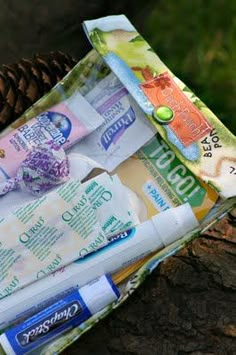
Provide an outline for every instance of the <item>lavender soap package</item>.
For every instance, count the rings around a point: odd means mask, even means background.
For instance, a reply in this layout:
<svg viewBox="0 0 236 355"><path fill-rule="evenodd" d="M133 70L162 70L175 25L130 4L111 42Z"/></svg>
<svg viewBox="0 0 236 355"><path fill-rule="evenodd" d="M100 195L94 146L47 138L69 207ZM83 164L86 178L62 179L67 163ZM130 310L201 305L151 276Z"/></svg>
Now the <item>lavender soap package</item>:
<svg viewBox="0 0 236 355"><path fill-rule="evenodd" d="M124 301L164 259L182 249L234 207L236 202L236 138L192 91L165 66L149 45L123 14L84 22L84 30L94 49L71 70L66 77L0 135L1 160L0 165L0 354L58 354Z"/></svg>

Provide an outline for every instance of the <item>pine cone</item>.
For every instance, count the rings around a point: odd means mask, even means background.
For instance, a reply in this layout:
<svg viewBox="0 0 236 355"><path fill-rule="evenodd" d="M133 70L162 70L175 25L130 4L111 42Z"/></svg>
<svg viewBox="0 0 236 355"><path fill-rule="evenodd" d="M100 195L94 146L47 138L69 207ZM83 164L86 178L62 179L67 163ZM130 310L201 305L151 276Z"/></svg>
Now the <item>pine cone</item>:
<svg viewBox="0 0 236 355"><path fill-rule="evenodd" d="M68 55L58 51L45 54L38 54L34 56L32 60L23 59L15 64L4 65L0 66L0 131L15 120L28 108L47 92L69 72L77 62L69 55Z"/></svg>

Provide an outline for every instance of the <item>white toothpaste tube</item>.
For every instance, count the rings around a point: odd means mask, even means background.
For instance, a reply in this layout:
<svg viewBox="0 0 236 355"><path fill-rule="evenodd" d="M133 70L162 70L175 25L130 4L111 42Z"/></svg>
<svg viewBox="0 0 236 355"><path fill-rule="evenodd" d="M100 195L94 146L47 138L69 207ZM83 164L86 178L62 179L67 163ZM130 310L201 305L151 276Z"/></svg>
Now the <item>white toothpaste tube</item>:
<svg viewBox="0 0 236 355"><path fill-rule="evenodd" d="M0 299L5 297L19 289L36 280L107 244L107 236L128 228L138 223L138 219L131 209L124 189L117 176L112 177L104 173L83 184L77 180L72 180L46 195L26 205L20 207L0 221Z"/></svg>
<svg viewBox="0 0 236 355"><path fill-rule="evenodd" d="M0 329L6 328L11 324L26 318L43 308L46 304L54 302L60 294L75 287L81 287L95 278L99 276L107 273L111 274L124 267L140 259L154 251L161 249L182 237L185 234L198 226L198 222L195 217L189 204L185 204L178 207L167 210L155 216L151 219L122 233L109 238L109 244L103 248L93 253L42 279L7 297L0 301Z"/></svg>
<svg viewBox="0 0 236 355"><path fill-rule="evenodd" d="M156 130L153 126L147 119L142 111L127 90L115 75L112 73L96 85L94 89L89 92L85 97L88 102L92 105L103 118L104 122L93 132L87 137L70 149L70 152L82 154L94 160L97 164L110 172L114 169L121 163L135 153L139 149L156 134Z"/></svg>

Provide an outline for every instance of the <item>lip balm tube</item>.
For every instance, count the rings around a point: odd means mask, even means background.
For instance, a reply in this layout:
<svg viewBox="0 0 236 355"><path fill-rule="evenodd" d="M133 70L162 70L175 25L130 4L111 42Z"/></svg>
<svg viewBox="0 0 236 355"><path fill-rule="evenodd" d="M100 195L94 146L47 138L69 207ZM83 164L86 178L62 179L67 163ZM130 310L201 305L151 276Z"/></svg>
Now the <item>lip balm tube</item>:
<svg viewBox="0 0 236 355"><path fill-rule="evenodd" d="M142 258L156 250L161 249L182 237L185 234L198 226L198 222L189 204L187 203L178 207L167 210L155 216L151 219L139 225L124 232L108 238L109 244L85 257L74 262L62 269L33 283L9 296L0 301L0 329L5 329L16 321L27 318L41 309L50 303L55 301L55 297L61 293L73 287L80 287L84 285L95 278L107 273L111 274Z"/></svg>
<svg viewBox="0 0 236 355"><path fill-rule="evenodd" d="M63 298L24 322L7 331L0 336L0 343L7 355L21 355L32 351L72 328L84 322L94 314L101 310L111 303L117 300L120 295L118 290L111 279L108 275L104 275L83 287L75 290Z"/></svg>
<svg viewBox="0 0 236 355"><path fill-rule="evenodd" d="M15 176L18 169L21 164L25 159L30 149L41 144L52 140L59 145L62 145L66 149L70 147L78 141L100 126L104 121L102 117L87 101L79 92L75 92L71 97L35 117L25 124L16 129L0 139L1 156L0 157L0 182Z"/></svg>

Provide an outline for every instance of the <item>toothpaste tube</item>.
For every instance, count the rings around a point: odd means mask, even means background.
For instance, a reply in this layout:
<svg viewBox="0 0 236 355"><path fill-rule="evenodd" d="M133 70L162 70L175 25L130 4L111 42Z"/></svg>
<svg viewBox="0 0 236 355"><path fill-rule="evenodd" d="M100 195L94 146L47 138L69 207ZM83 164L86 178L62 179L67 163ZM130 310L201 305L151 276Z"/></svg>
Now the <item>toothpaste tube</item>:
<svg viewBox="0 0 236 355"><path fill-rule="evenodd" d="M112 274L128 265L133 263L154 251L161 249L177 240L199 225L188 203L176 208L170 209L155 216L151 220L147 221L120 234L108 238L109 244L103 248L73 263L42 279L7 297L0 301L0 329L4 329L13 323L30 316L45 306L45 302L51 303L60 294L74 287L80 287L97 277L107 273Z"/></svg>
<svg viewBox="0 0 236 355"><path fill-rule="evenodd" d="M114 74L112 73L97 84L94 89L89 92L85 97L88 102L100 113L104 121L94 132L70 149L71 153L79 153L91 158L99 165L108 171L112 171L122 162L132 155L155 135L156 130L150 122L146 119L145 115L132 97Z"/></svg>
<svg viewBox="0 0 236 355"><path fill-rule="evenodd" d="M184 203L189 202L198 220L201 220L207 215L218 199L218 194L209 186L198 178L177 158L175 153L158 134L153 138L133 156L122 164L115 170L124 185L130 189L131 198L136 207L135 209L141 221L148 219L157 213L165 210L171 207L175 207Z"/></svg>
<svg viewBox="0 0 236 355"><path fill-rule="evenodd" d="M125 191L117 177L111 177L105 173L83 184L76 180L72 180L46 195L28 204L18 208L0 221L0 299L36 280L107 244L107 236L128 228L140 222L130 208Z"/></svg>
<svg viewBox="0 0 236 355"><path fill-rule="evenodd" d="M0 149L1 153L0 158L0 181L3 181L11 177L14 177L19 167L29 152L31 148L52 140L58 145L62 145L66 149L70 147L75 143L90 133L103 123L103 119L78 91L66 100L54 106L47 111L42 113L33 119L8 134L0 139Z"/></svg>
<svg viewBox="0 0 236 355"><path fill-rule="evenodd" d="M120 297L119 292L109 276L103 276L98 279L85 286L80 289L75 290L66 296L26 321L7 331L0 336L0 343L7 355L22 355L31 352L51 340L61 335L68 330L81 324L93 315L103 309L108 305L115 301Z"/></svg>

